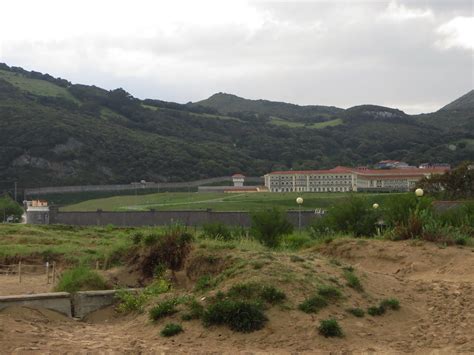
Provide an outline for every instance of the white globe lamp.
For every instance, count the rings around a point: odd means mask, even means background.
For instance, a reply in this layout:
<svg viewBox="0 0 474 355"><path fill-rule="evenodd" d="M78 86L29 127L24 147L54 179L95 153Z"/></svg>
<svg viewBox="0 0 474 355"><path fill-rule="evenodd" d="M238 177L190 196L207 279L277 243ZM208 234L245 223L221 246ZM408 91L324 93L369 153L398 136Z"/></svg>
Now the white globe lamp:
<svg viewBox="0 0 474 355"><path fill-rule="evenodd" d="M298 197L296 200L297 204L299 205L303 204L304 201L302 197Z"/></svg>
<svg viewBox="0 0 474 355"><path fill-rule="evenodd" d="M378 209L379 208L379 204L375 203L374 203L372 207L375 209Z"/></svg>
<svg viewBox="0 0 474 355"><path fill-rule="evenodd" d="M415 195L418 197L422 197L424 194L424 193L423 189L419 188L418 187L415 191Z"/></svg>

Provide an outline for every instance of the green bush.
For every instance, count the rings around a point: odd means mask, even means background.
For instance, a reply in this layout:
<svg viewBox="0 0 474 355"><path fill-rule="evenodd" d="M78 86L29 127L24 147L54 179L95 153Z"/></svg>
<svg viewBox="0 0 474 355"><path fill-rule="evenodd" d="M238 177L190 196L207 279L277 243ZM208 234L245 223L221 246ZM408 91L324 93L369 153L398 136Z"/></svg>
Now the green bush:
<svg viewBox="0 0 474 355"><path fill-rule="evenodd" d="M327 337L342 337L343 333L341 328L338 323L337 320L331 318L331 319L324 320L320 321L320 325L318 329L319 333L324 336Z"/></svg>
<svg viewBox="0 0 474 355"><path fill-rule="evenodd" d="M165 325L165 327L161 330L160 334L164 337L170 337L178 334L184 331L181 325L173 323L169 323Z"/></svg>
<svg viewBox="0 0 474 355"><path fill-rule="evenodd" d="M161 264L172 270L179 270L184 264L184 262L191 249L191 243L193 239L192 235L178 227L170 228L169 231L157 238L157 242L146 247L143 251L143 256L141 260L140 268L145 277L153 277L157 266Z"/></svg>
<svg viewBox="0 0 474 355"><path fill-rule="evenodd" d="M318 294L323 297L327 299L337 300L341 298L342 298L342 294L340 290L337 288L333 286L320 286L318 289Z"/></svg>
<svg viewBox="0 0 474 355"><path fill-rule="evenodd" d="M55 290L59 292L65 292L74 293L79 291L96 290L101 290L110 289L103 277L95 271L85 267L76 267L78 268L71 269L64 272L61 276Z"/></svg>
<svg viewBox="0 0 474 355"><path fill-rule="evenodd" d="M283 292L277 289L273 286L264 286L261 291L260 293L260 297L265 301L271 304L276 304L281 302L285 300L287 295Z"/></svg>
<svg viewBox="0 0 474 355"><path fill-rule="evenodd" d="M291 250L299 250L303 248L308 247L313 243L312 239L305 235L301 234L289 234L291 235L284 236L281 241L281 247L284 248Z"/></svg>
<svg viewBox="0 0 474 355"><path fill-rule="evenodd" d="M348 311L346 312L350 313L356 317L364 317L365 313L363 309L359 308L351 308L346 310Z"/></svg>
<svg viewBox="0 0 474 355"><path fill-rule="evenodd" d="M206 275L202 276L197 280L195 285L194 290L199 292L200 291L204 291L212 288L216 286L217 283L215 279L214 279L209 275Z"/></svg>
<svg viewBox="0 0 474 355"><path fill-rule="evenodd" d="M194 299L193 299L186 304L188 308L188 312L182 315L182 319L185 320L200 319L204 313L204 306Z"/></svg>
<svg viewBox="0 0 474 355"><path fill-rule="evenodd" d="M255 282L250 282L246 283L239 283L232 286L227 292L227 296L231 298L245 300L253 299L257 297L261 291L262 285Z"/></svg>
<svg viewBox="0 0 474 355"><path fill-rule="evenodd" d="M351 234L357 237L362 236L370 236L376 233L376 223L380 217L377 211L373 209L366 199L351 195L335 205L328 211L327 215L322 218L325 222L321 221L318 223L324 223L325 227L323 227L333 231ZM313 226L313 231L321 230L322 227Z"/></svg>
<svg viewBox="0 0 474 355"><path fill-rule="evenodd" d="M161 237L159 234L151 233L144 236L141 241L143 245L147 246L151 246L155 244L159 241Z"/></svg>
<svg viewBox="0 0 474 355"><path fill-rule="evenodd" d="M328 304L327 300L323 297L319 295L316 295L311 297L304 300L298 307L300 310L306 313L316 313L323 308L327 306L328 306Z"/></svg>
<svg viewBox="0 0 474 355"><path fill-rule="evenodd" d="M423 211L431 212L432 208L432 200L427 197L421 197L423 198L416 197L414 193L409 193L405 194L401 194L392 196L390 198L386 199L382 207L384 223L390 227L403 226L408 226L410 218L412 218L413 213Z"/></svg>
<svg viewBox="0 0 474 355"><path fill-rule="evenodd" d="M251 229L252 235L262 244L270 248L274 248L279 246L282 236L290 234L293 232L293 225L288 221L284 212L275 208L251 213L251 221L252 219Z"/></svg>
<svg viewBox="0 0 474 355"><path fill-rule="evenodd" d="M162 302L152 308L149 312L149 316L152 321L156 321L164 317L166 317L175 314L177 311L176 307L177 303L177 299L170 299L168 300L162 301Z"/></svg>
<svg viewBox="0 0 474 355"><path fill-rule="evenodd" d="M0 209L1 213L0 218L1 223L9 217L13 217L13 222L20 222L22 216L24 212L23 208L16 202L7 194L2 195L4 196L0 196Z"/></svg>
<svg viewBox="0 0 474 355"><path fill-rule="evenodd" d="M203 314L203 322L205 326L214 325L227 325L232 330L240 332L252 332L263 328L267 319L259 306L254 304L240 301L226 300L221 300L209 306Z"/></svg>
<svg viewBox="0 0 474 355"><path fill-rule="evenodd" d="M344 277L346 278L347 284L349 287L353 288L358 291L363 291L363 287L358 277L352 272L348 271L344 271Z"/></svg>
<svg viewBox="0 0 474 355"><path fill-rule="evenodd" d="M115 296L119 301L118 305L116 306L116 310L120 313L137 312L142 313L144 309L145 304L148 298L145 294L141 293L135 294L131 292L124 290L118 290Z"/></svg>
<svg viewBox="0 0 474 355"><path fill-rule="evenodd" d="M386 310L385 307L378 305L380 306L373 306L368 308L367 313L372 316L379 316L384 314Z"/></svg>
<svg viewBox="0 0 474 355"><path fill-rule="evenodd" d="M400 309L400 304L398 300L393 298L389 299L386 299L381 301L380 306L387 309L398 310Z"/></svg>
<svg viewBox="0 0 474 355"><path fill-rule="evenodd" d="M209 223L205 224L202 226L203 232L205 237L213 239L218 240L228 241L232 239L232 234L230 229L224 224L219 222L214 222L216 223Z"/></svg>

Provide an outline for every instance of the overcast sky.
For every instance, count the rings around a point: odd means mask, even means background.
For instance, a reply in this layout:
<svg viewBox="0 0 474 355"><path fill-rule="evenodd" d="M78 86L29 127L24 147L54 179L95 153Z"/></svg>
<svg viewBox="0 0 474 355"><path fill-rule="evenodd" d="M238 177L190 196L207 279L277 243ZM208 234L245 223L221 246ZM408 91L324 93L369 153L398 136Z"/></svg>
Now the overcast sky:
<svg viewBox="0 0 474 355"><path fill-rule="evenodd" d="M108 89L122 87L139 98L154 98L182 103L201 100L217 92L226 92L253 99L261 98L303 104L333 105L345 108L355 105L369 103L399 108L409 113L429 112L434 111L473 88L474 17L472 0L367 1L307 1L171 0L165 1L127 0L3 0L1 6L0 35L0 62L65 78L75 83L93 84Z"/></svg>

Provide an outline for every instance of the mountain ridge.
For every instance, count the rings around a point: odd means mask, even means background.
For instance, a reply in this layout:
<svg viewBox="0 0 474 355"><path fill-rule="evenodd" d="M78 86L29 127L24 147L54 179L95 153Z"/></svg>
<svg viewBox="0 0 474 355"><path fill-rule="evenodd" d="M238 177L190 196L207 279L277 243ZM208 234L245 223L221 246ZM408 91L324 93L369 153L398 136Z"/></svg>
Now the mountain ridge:
<svg viewBox="0 0 474 355"><path fill-rule="evenodd" d="M254 177L273 170L329 168L338 165L353 166L371 164L384 159L405 160L413 165L427 161L455 163L472 157L474 110L452 113L445 111L419 116L406 115L400 110L371 105L356 106L347 110L315 105L309 107L259 100L254 100L258 106L243 107L242 111L226 112L196 103L181 104L151 99L140 100L122 89L106 90L93 86L77 84L48 75L0 64L0 181L17 181L19 186L38 187L42 186L123 183L142 180L153 181L184 181L232 174L238 171ZM0 183L0 191L6 190L5 183ZM262 105L270 107L269 111L262 111ZM443 124L452 116L451 125Z"/></svg>

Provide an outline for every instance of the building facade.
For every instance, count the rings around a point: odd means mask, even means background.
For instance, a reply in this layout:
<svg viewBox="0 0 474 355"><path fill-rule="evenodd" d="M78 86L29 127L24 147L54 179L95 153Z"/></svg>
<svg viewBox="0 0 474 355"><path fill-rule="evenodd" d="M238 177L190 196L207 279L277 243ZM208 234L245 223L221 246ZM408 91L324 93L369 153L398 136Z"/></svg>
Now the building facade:
<svg viewBox="0 0 474 355"><path fill-rule="evenodd" d="M266 186L270 192L348 192L352 191L399 192L409 191L413 189L418 181L424 177L430 176L434 174L444 174L448 169L444 168L427 168L423 169L413 168L389 169L371 169L349 168L340 166L335 168L327 170L287 171L278 171L269 173L264 176Z"/></svg>

